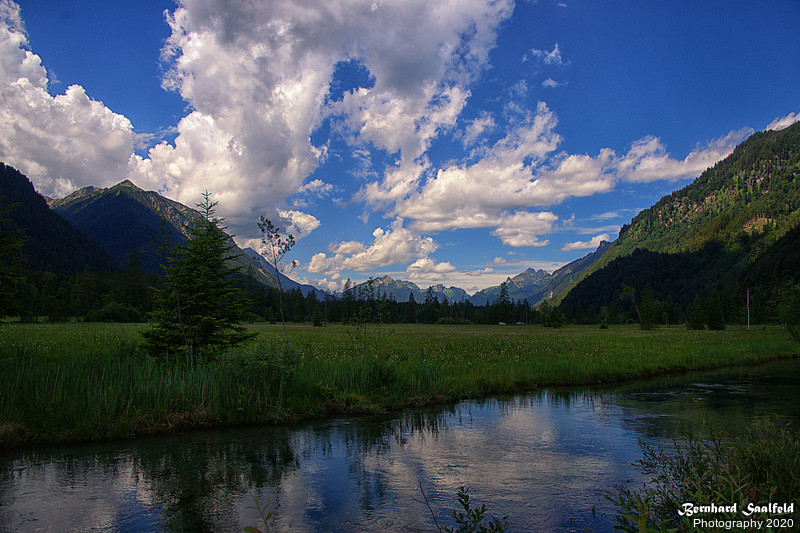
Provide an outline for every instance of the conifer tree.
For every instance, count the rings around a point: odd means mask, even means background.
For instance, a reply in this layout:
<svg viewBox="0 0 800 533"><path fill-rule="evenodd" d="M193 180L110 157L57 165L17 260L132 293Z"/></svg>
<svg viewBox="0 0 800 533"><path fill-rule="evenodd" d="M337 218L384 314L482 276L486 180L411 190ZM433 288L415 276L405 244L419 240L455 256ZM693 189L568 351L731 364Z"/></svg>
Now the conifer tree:
<svg viewBox="0 0 800 533"><path fill-rule="evenodd" d="M780 287L776 289L776 299L775 306L777 320L790 334L795 341L800 342L800 285L791 278Z"/></svg>
<svg viewBox="0 0 800 533"><path fill-rule="evenodd" d="M209 201L211 194L206 191L203 195L203 202L197 205L201 213L188 228L188 238L172 250L165 265L166 279L164 287L156 292L155 325L144 334L151 351L158 354L176 354L183 351L191 362L195 363L200 359L214 359L222 348L240 343L251 336L239 322L244 318L246 306L244 291L236 284L234 277L240 269L229 264L236 256L231 253L234 248L221 225L222 219L216 217L214 208L218 203Z"/></svg>
<svg viewBox="0 0 800 533"><path fill-rule="evenodd" d="M698 295L696 295L694 301L689 307L687 311L686 321L688 329L696 330L700 330L704 329L704 323L703 308Z"/></svg>

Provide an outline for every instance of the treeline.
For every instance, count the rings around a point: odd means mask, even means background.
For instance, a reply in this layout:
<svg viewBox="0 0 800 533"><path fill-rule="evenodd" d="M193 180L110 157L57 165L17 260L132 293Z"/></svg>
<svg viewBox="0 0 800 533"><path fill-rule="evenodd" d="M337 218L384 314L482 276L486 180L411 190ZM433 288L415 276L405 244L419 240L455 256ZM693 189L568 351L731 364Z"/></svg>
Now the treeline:
<svg viewBox="0 0 800 533"><path fill-rule="evenodd" d="M106 270L92 271L87 269L79 272L47 272L27 271L18 264L12 266L13 280L11 287L2 294L0 316L17 316L22 321L30 322L42 319L57 322L73 320L123 322L146 322L148 314L153 310L153 288L163 284L163 278L144 271L137 255L133 253L121 270L111 271Z"/></svg>
<svg viewBox="0 0 800 533"><path fill-rule="evenodd" d="M665 324L686 323L693 327L703 325L714 328L724 324L775 323L788 290L800 279L800 226L790 230L750 263L731 246L726 246L720 240L711 241L698 251L668 254L639 249L627 256L616 258L602 269L591 274L569 292L559 306L567 321L579 323L594 323L607 318L609 323L636 322L646 324Z"/></svg>
<svg viewBox="0 0 800 533"><path fill-rule="evenodd" d="M513 300L504 294L492 305L478 306L468 301L450 302L445 296L441 299L429 288L423 301L416 301L412 293L406 301L398 301L392 294L377 292L370 278L364 285L354 288L346 287L342 294L320 299L313 291L304 297L299 289L285 292L283 298L283 310L287 320L293 322L311 322L318 326L327 323L358 324L373 323L476 324L520 323L529 324L547 324L549 309L532 307L527 300ZM278 290L273 288L265 289L251 276L245 276L242 283L249 300L247 312L251 320L261 320L275 322L280 320L278 308Z"/></svg>
<svg viewBox="0 0 800 533"><path fill-rule="evenodd" d="M154 310L155 293L164 286L164 277L146 272L136 254L132 254L120 271L84 271L72 273L17 271L13 289L5 295L0 315L17 317L23 321L70 321L145 322ZM477 306L467 301L450 302L445 298L441 300L429 291L424 301L418 303L412 296L406 301L399 302L388 294L377 294L368 281L363 288L346 290L342 295L319 297L313 291L305 295L298 289L284 292L282 300L283 312L287 321L312 323L319 326L329 322L349 324L370 323L441 323L448 324L547 323L547 317L525 301L513 301L506 296L489 306ZM279 322L279 289L263 287L250 272L236 278L245 295L245 316L248 321Z"/></svg>
<svg viewBox="0 0 800 533"><path fill-rule="evenodd" d="M377 323L474 324L536 324L553 327L569 324L616 324L637 323L646 328L685 323L691 327L721 328L728 324L774 323L782 286L771 287L757 286L750 289L748 306L748 288L735 284L722 290L694 287L681 287L678 295L645 282L640 285L618 282L616 292L609 291L610 280L604 276L605 290L593 296L583 287L583 298L568 297L558 307L546 301L534 307L528 300L512 300L504 293L491 305L477 306L468 301L450 302L446 298L440 299L429 290L424 301L417 302L412 294L406 301L398 301L390 294L378 294L369 281L360 288L349 288L342 295L319 297L313 291L305 295L298 289L284 292L282 302L286 321L322 325L330 322L348 324ZM164 286L164 277L144 271L137 255L133 253L120 271L83 271L69 274L49 272L18 273L12 290L4 297L2 315L18 317L23 321L67 321L146 322L154 309L154 292ZM237 283L246 294L245 315L248 321L280 322L278 289L263 287L251 273L237 277Z"/></svg>

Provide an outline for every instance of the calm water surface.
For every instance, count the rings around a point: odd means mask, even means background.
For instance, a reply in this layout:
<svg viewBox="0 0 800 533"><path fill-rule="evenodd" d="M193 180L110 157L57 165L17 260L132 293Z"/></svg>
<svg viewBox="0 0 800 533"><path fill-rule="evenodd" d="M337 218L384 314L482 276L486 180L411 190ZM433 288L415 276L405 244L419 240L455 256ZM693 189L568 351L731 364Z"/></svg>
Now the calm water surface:
<svg viewBox="0 0 800 533"><path fill-rule="evenodd" d="M432 531L435 525L419 491L422 487L440 523L453 524L448 513L455 508L457 487L466 484L475 503L485 503L491 515L508 515L512 531L612 531L612 510L603 493L620 482L640 486L644 480L633 462L642 456L637 440L663 444L676 434L678 422L700 429L705 411L716 427L735 434L743 431L754 419L777 415L800 424L800 360L791 360L759 366L661 378L612 387L588 389L550 389L528 395L469 401L446 407L410 410L388 416L330 420L294 426L212 430L86 445L35 448L0 456L0 531L241 531L245 525L261 526L256 501L275 513L270 531Z"/></svg>

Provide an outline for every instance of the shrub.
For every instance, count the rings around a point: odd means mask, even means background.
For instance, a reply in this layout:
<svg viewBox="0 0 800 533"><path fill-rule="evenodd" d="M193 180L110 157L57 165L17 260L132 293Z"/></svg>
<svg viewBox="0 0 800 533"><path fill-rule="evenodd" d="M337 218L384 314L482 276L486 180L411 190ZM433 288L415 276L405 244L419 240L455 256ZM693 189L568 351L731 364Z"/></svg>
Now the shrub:
<svg viewBox="0 0 800 533"><path fill-rule="evenodd" d="M644 457L639 463L644 473L651 476L651 487L636 491L622 486L616 487L616 494L609 493L605 497L616 506L617 524L615 529L629 532L659 531L678 528L693 530L692 519L678 512L686 502L699 506L726 506L736 504L778 502L797 502L800 496L800 436L796 429L780 425L773 421L760 421L744 436L726 442L708 425L710 436L704 440L684 429L684 441L674 440L671 452L652 448L640 441ZM741 520L741 514L720 512L713 516L719 520Z"/></svg>
<svg viewBox="0 0 800 533"><path fill-rule="evenodd" d="M88 313L87 321L94 322L112 322L123 323L144 322L145 318L140 311L126 304L116 302L112 302L107 304L100 309L94 310Z"/></svg>

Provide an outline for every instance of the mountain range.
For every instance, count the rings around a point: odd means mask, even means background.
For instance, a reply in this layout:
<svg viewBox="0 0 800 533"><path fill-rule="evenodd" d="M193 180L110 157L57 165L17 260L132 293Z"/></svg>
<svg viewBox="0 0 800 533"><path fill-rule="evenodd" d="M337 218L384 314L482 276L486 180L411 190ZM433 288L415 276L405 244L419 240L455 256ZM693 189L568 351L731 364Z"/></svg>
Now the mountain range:
<svg viewBox="0 0 800 533"><path fill-rule="evenodd" d="M162 220L166 226L168 242L177 243L188 235L187 227L200 213L193 209L166 198L153 191L144 191L128 180L108 188L85 187L61 199L50 199L48 203L51 209L65 218L94 242L110 253L122 264L133 251L138 252L143 269L153 273L159 272L163 263L162 238ZM237 256L234 261L243 273L248 273L264 286L278 288L275 268L251 248L240 249L230 237L229 242ZM281 273L281 285L286 290L300 289L305 296L312 291L322 292L311 286L297 283Z"/></svg>
<svg viewBox="0 0 800 533"><path fill-rule="evenodd" d="M108 188L86 187L58 199L40 197L26 178L16 172L17 187L24 183L30 198L24 203L38 205L36 218L42 219L45 215L62 219L60 225L69 225L78 230L73 232L104 257L104 263L89 263L90 269L124 264L132 252L137 252L142 266L151 273L158 273L163 262L162 237L162 220L166 226L166 238L171 245L187 236L187 227L199 213L195 210L151 191L144 191L128 180ZM550 274L542 270L528 269L506 281L511 299L534 303L553 294L599 257L609 245L604 242L597 251ZM275 269L256 251L251 248L239 249L238 264L264 286L277 287ZM425 300L428 288L422 288L410 281L396 281L386 275L372 280L377 294L390 296L398 301L407 301L411 293L419 303ZM470 301L477 306L495 302L501 286L490 287L470 296L464 289L438 284L429 288L438 300L446 299L451 302ZM281 285L286 290L298 289L305 295L312 291L316 291L318 299L326 297L324 292L310 285L299 283L281 274ZM37 232L30 241L53 247L53 242ZM9 183L3 181L2 190L11 189ZM45 270L50 268L46 262L37 266ZM70 249L81 249L77 244L71 244ZM40 258L41 252L35 251L33 255ZM365 284L353 286L358 291ZM87 265L79 262L81 269Z"/></svg>
<svg viewBox="0 0 800 533"><path fill-rule="evenodd" d="M510 299L521 302L527 300L529 304L536 305L541 301L552 297L573 284L584 271L592 265L611 247L611 243L603 241L594 252L570 263L552 273L539 269L529 268L515 276L507 278L505 284ZM395 280L388 276L381 276L370 281L377 296L385 296L400 302L407 301L412 294L417 303L424 302L428 295L428 291L441 302L446 298L450 302L467 301L477 306L492 305L499 297L503 285L489 287L470 295L463 289L456 287L448 287L438 284L423 288L410 281ZM355 293L366 290L369 282L353 285Z"/></svg>
<svg viewBox="0 0 800 533"><path fill-rule="evenodd" d="M510 299L534 304L547 299L573 306L580 302L599 306L618 300L623 283L640 291L650 285L657 298L675 297L684 306L689 298L712 287L727 291L738 284L776 283L789 278L800 279L800 262L791 261L800 241L800 122L780 131L765 131L754 134L689 185L666 196L622 227L614 243L603 242L595 251L551 273L530 268L504 281ZM24 229L29 237L24 250L32 269L67 271L118 268L133 251L138 252L143 267L157 273L164 257L161 251L162 219L169 231L168 239L175 243L186 236L186 227L199 212L150 191L144 191L127 180L108 188L86 187L60 199L45 199L37 194L28 179L14 169L5 165L0 166L0 203L22 206L11 211L12 227ZM439 285L423 288L414 283L383 276L370 280L376 295L387 295L400 302L412 297L422 303L428 293L451 302L468 301L478 306L493 303L500 295L501 285L489 287L470 296L464 289ZM265 286L277 287L276 270L253 249L240 250L239 266ZM299 289L305 295L314 290L320 298L325 293L309 285L302 285L280 274L284 289ZM366 283L352 287L359 292ZM763 280L767 272L771 281Z"/></svg>

